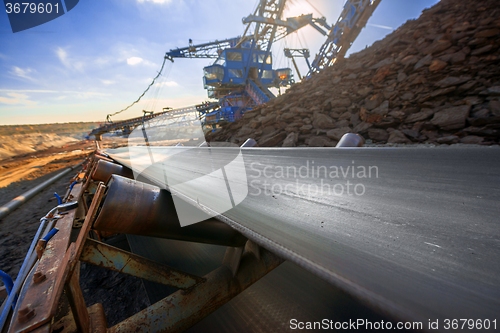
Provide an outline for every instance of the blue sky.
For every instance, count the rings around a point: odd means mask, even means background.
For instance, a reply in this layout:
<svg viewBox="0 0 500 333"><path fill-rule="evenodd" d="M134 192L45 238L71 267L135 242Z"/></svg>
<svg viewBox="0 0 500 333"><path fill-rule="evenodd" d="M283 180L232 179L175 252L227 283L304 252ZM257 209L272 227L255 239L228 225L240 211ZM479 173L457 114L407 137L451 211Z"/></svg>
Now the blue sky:
<svg viewBox="0 0 500 333"><path fill-rule="evenodd" d="M244 28L241 19L251 13L257 5L257 0L80 0L77 6L65 15L40 26L13 34L7 16L2 7L0 14L0 124L30 124L77 121L104 121L106 115L123 109L136 99L144 90L160 68L165 52L173 48L187 46L190 37L195 44L242 35ZM113 120L130 118L141 115L143 109L161 111L162 107L179 107L197 104L207 99L202 82L202 68L212 63L212 59L176 59L173 64L168 62L158 85L154 86L140 103L117 116ZM380 39L409 19L418 17L423 9L432 6L437 0L383 0L351 48L350 52L358 51ZM325 38L309 26L273 45L275 68L293 66L282 54L283 47L308 47L311 51L311 62ZM344 4L344 0L289 0L285 16L294 16L310 12L316 17L325 16L330 24L335 23ZM304 59L297 59L303 75L306 71Z"/></svg>

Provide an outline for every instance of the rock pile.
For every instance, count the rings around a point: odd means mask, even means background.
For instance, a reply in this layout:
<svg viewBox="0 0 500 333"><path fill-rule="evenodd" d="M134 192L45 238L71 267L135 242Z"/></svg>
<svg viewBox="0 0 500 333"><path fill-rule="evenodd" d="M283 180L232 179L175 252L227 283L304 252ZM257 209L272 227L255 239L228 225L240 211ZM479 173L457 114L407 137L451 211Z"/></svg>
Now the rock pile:
<svg viewBox="0 0 500 333"><path fill-rule="evenodd" d="M302 146L334 146L344 133L355 132L376 143L430 143L449 144L454 143L499 144L500 132L500 10L497 0L443 0L429 9L425 10L417 20L410 20L384 39L311 77L307 81L294 85L283 95L266 104L246 113L241 120L227 125L208 135L207 139L214 141L228 141L240 144L249 137L256 139L260 146L281 146L285 147Z"/></svg>

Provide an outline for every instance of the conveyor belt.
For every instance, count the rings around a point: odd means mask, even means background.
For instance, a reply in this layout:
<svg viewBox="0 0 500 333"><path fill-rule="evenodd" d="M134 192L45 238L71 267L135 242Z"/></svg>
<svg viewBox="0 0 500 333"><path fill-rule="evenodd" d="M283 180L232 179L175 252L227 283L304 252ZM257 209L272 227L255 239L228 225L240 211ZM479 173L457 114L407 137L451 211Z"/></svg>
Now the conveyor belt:
<svg viewBox="0 0 500 333"><path fill-rule="evenodd" d="M500 148L388 148L324 149L242 149L246 176L240 178L241 183L251 182L248 195L237 207L223 213L220 218L263 246L321 277L369 304L400 318L421 321L465 318L499 320L500 306ZM198 149L151 147L152 156L148 151L136 151L131 159L127 148L106 151L118 162L134 168L154 183L165 186L165 165L171 186L186 178L206 175L208 169L221 167L234 159L236 150L218 149L214 165L201 159ZM185 192L196 204L199 187ZM275 193L267 196L263 189L274 186ZM351 195L345 193L348 180L351 184ZM280 167L289 167L289 172L280 173ZM298 172L302 166L302 175L292 173L293 168ZM314 190L315 185L323 188L323 192ZM338 183L345 187L342 195ZM331 188L337 183L336 194ZM366 174L371 166L372 175ZM151 155L156 163L151 165ZM198 186L205 181L201 177ZM358 192L353 193L356 183ZM311 170L318 171L314 177Z"/></svg>

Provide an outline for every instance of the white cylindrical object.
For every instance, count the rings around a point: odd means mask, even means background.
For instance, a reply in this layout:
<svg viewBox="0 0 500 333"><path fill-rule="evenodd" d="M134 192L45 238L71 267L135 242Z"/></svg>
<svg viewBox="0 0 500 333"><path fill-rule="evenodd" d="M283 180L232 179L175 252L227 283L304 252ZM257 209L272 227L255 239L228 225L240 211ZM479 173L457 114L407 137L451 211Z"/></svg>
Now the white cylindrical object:
<svg viewBox="0 0 500 333"><path fill-rule="evenodd" d="M0 207L0 220L2 219L31 198L54 182L66 175L77 167L76 165L75 167L71 167L66 169L60 173L35 187L19 196L15 198L6 204Z"/></svg>
<svg viewBox="0 0 500 333"><path fill-rule="evenodd" d="M254 139L250 138L248 138L240 147L242 148L247 147L245 148L253 147L257 145L257 143Z"/></svg>
<svg viewBox="0 0 500 333"><path fill-rule="evenodd" d="M337 143L336 147L361 147L365 144L365 140L361 135L354 133L347 133L342 136L341 140Z"/></svg>

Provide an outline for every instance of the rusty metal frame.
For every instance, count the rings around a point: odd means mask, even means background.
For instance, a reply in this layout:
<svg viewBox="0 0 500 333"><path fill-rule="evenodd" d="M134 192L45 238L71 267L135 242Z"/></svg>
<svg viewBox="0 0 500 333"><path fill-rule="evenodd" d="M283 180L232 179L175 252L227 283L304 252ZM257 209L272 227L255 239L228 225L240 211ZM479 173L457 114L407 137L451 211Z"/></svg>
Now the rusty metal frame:
<svg viewBox="0 0 500 333"><path fill-rule="evenodd" d="M101 185L97 193L78 238L77 243L69 243L73 226L73 220L78 209L73 209L59 219L56 225L60 230L48 244L36 268L34 276L42 276L27 282L28 286L26 293L18 301L18 311L13 314L13 325L10 331L17 332L28 332L50 322L55 314L60 297L67 283L71 281L71 286L76 288L76 282L71 280L78 261L74 259L81 253L84 239L82 235L87 234L98 207L98 204L104 193L105 186ZM80 183L74 186L75 196L80 197L82 187ZM75 301L72 305L81 305L81 301L77 299L81 294L74 294ZM81 308L75 307L71 309L75 312Z"/></svg>
<svg viewBox="0 0 500 333"><path fill-rule="evenodd" d="M195 276L92 239L88 237L98 213L107 189L104 184L92 182L91 175L99 158L95 158L86 165L86 172L79 173L76 178L77 182L69 192L67 198L78 198L79 207L65 213L57 222L58 233L48 243L37 265L28 277L25 287L18 301L18 310L13 313L12 325L9 332L51 332L54 327L54 317L63 292L64 291L69 302L70 313L60 321L73 321L78 332L128 332L138 330L142 332L154 332L181 331L193 325L240 293L284 261L249 240L244 247L228 247L221 266L203 277ZM175 287L179 290L160 301L139 312L108 329L102 305L98 303L87 307L84 301L79 281L80 269L80 262L85 262L155 282ZM70 242L74 221L86 213L85 219L75 242ZM96 188L90 207L86 207L83 202L90 186Z"/></svg>
<svg viewBox="0 0 500 333"><path fill-rule="evenodd" d="M205 276L206 282L198 285L187 292L183 291L178 291L108 329L108 333L149 332L181 332L190 327L226 303L282 263L283 260L270 252L262 249L260 260L255 257L251 251L246 251L241 258L238 273L234 277L231 267L223 265Z"/></svg>
<svg viewBox="0 0 500 333"><path fill-rule="evenodd" d="M14 314L13 331L18 332L25 332L31 329L38 327L50 321L55 313L60 294L63 291L57 289L58 282L61 270L65 265L65 259L73 224L73 220L77 209L73 209L59 219L56 224L59 231L51 240L47 245L37 266L34 274L37 278L26 282L30 285L25 295L18 300L18 312ZM73 189L75 194L79 193L82 185L78 184ZM25 320L26 316L30 320Z"/></svg>
<svg viewBox="0 0 500 333"><path fill-rule="evenodd" d="M155 262L137 255L111 246L104 243L87 238L80 260L81 261L112 270L151 281L185 290L205 281L204 279Z"/></svg>

